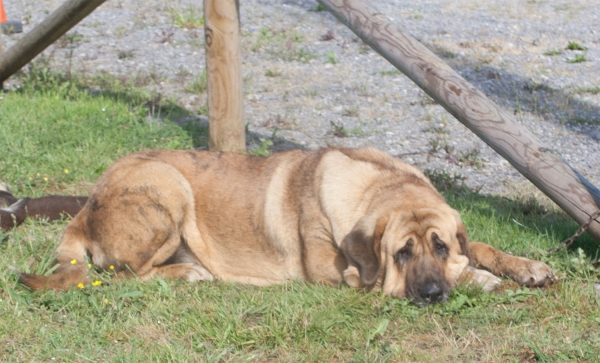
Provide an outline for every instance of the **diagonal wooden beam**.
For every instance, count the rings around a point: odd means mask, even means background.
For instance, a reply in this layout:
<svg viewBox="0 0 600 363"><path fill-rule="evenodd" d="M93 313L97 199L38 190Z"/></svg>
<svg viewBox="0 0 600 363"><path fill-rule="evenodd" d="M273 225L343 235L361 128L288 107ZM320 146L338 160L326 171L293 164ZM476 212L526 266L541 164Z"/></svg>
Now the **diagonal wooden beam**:
<svg viewBox="0 0 600 363"><path fill-rule="evenodd" d="M514 120L512 116L489 99L422 44L406 33L368 2L359 0L316 0L381 55L407 76L448 111L509 162L522 174L555 202L581 225L587 222L592 214L600 208L596 201L600 200L600 193L597 188L570 167L550 148L543 145L528 131ZM600 243L600 217L591 223L588 232Z"/></svg>
<svg viewBox="0 0 600 363"><path fill-rule="evenodd" d="M2 55L0 55L0 84L24 66L64 34L78 23L106 0L68 0L48 16Z"/></svg>

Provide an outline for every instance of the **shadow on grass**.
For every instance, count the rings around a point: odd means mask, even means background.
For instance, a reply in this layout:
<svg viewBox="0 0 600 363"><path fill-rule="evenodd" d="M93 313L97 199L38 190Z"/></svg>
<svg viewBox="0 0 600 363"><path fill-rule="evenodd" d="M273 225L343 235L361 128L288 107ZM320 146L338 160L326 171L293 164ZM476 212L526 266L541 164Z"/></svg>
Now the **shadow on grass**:
<svg viewBox="0 0 600 363"><path fill-rule="evenodd" d="M578 93L586 93L584 89L579 90L575 89L571 90L553 88L543 83L539 83L529 78L469 59L459 59L451 52L446 49L428 43L427 46L468 81L474 85L495 102L506 108L514 110L515 114L524 112L542 116L544 120L562 124L581 125L600 125L600 107L596 104L573 98ZM574 129L574 130L592 137L588 130Z"/></svg>
<svg viewBox="0 0 600 363"><path fill-rule="evenodd" d="M495 102L506 108L515 110L515 114L519 112L527 112L542 116L546 120L563 124L582 125L600 125L600 105L576 99L574 95L584 93L598 93L597 88L585 89L584 88L570 90L553 88L546 84L540 83L516 73L509 72L473 59L458 58L456 54L435 44L422 43L436 54L462 76ZM305 0L285 0L287 4L304 8L307 11L316 9L314 2ZM332 17L330 13L326 11L314 12L323 17ZM587 130L575 130L579 132L589 135ZM576 63L571 67L579 67Z"/></svg>
<svg viewBox="0 0 600 363"><path fill-rule="evenodd" d="M108 76L91 78L81 78L76 75L69 75L59 72L53 71L46 67L39 66L33 61L27 71L19 71L16 76L21 80L22 86L16 91L32 90L38 92L51 92L61 95L66 98L74 97L74 92L85 93L93 97L104 97L120 103L124 103L134 110L143 110L148 122L171 122L183 128L192 139L195 148L207 147L208 143L208 127L199 122L198 114L205 114L207 109L201 109L197 112L193 113L182 107L172 100L163 98L161 94L144 90L132 82Z"/></svg>
<svg viewBox="0 0 600 363"><path fill-rule="evenodd" d="M495 219L505 221L512 221L524 228L537 233L543 233L551 239L548 246L537 246L545 250L558 245L578 231L579 225L574 221L562 210L545 205L533 196L517 196L509 197L503 196L483 195L469 189L463 185L461 177L442 172L429 170L425 172L436 187L445 197L450 205L458 209L462 208L470 210L472 214L481 216L485 219ZM595 260L600 257L600 241L596 241L591 235L584 233L568 248L569 252L577 251L580 247L586 255Z"/></svg>

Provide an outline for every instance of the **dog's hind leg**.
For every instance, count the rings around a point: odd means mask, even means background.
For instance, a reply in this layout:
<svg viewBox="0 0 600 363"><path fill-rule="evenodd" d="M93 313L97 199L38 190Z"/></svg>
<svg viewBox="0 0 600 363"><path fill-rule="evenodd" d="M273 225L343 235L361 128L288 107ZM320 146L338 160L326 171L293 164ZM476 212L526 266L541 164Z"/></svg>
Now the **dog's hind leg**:
<svg viewBox="0 0 600 363"><path fill-rule="evenodd" d="M180 278L189 281L213 280L215 276L202 266L202 265L183 238L179 246L173 254L163 263L159 265L151 261L146 264L145 273L137 275L143 280L147 280L155 276L159 276L165 278Z"/></svg>
<svg viewBox="0 0 600 363"><path fill-rule="evenodd" d="M168 264L152 268L149 272L142 276L138 276L143 280L147 280L157 276L164 278L175 278L184 279L191 282L196 281L213 280L214 276L207 270L201 266L195 263L178 263L176 264Z"/></svg>
<svg viewBox="0 0 600 363"><path fill-rule="evenodd" d="M57 249L59 267L52 276L21 275L21 282L33 288L66 289L72 286L87 282L84 268L80 270L69 262L88 256L94 266L104 270L111 270L123 277L134 275L145 279L158 274L167 277L182 277L188 279L207 279L211 277L203 267L210 268L201 264L199 256L204 252L195 219L194 208L194 198L190 184L180 172L172 166L163 162L132 157L123 160L109 169L96 185L94 191L83 208L68 225L63 240ZM193 239L193 255L188 249L188 236ZM183 247L186 252L181 256L176 255Z"/></svg>

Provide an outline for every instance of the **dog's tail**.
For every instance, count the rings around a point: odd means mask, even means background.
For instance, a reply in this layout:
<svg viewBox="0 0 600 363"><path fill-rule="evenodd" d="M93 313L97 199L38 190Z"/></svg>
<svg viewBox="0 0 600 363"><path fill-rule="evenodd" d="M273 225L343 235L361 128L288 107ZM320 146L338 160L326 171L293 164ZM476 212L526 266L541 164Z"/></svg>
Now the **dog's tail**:
<svg viewBox="0 0 600 363"><path fill-rule="evenodd" d="M52 274L48 276L22 273L17 271L19 275L19 282L32 289L37 289L48 290L52 289L57 290L68 290L69 288L77 286L82 287L89 283L88 272L89 268L86 259L88 255L85 242L87 238L84 232L76 226L74 227L72 222L66 229L61 243L57 248L58 256L55 260L53 266L59 265Z"/></svg>
<svg viewBox="0 0 600 363"><path fill-rule="evenodd" d="M77 286L82 287L89 283L89 279L86 272L87 268L83 263L81 266L66 266L61 269L62 265L50 276L23 273L16 271L19 275L19 283L23 284L31 289L38 290L67 290L72 287Z"/></svg>

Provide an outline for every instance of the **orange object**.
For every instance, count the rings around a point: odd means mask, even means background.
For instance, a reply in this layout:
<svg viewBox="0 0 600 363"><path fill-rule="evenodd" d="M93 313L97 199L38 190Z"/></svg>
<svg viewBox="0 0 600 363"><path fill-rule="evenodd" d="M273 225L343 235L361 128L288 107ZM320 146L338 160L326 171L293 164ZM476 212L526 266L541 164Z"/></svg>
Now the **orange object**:
<svg viewBox="0 0 600 363"><path fill-rule="evenodd" d="M0 0L0 29L2 33L7 34L21 33L23 26L20 21L12 20L7 20L6 14L4 8L3 2L4 1Z"/></svg>
<svg viewBox="0 0 600 363"><path fill-rule="evenodd" d="M6 23L7 21L7 20L2 0L0 0L0 23Z"/></svg>

